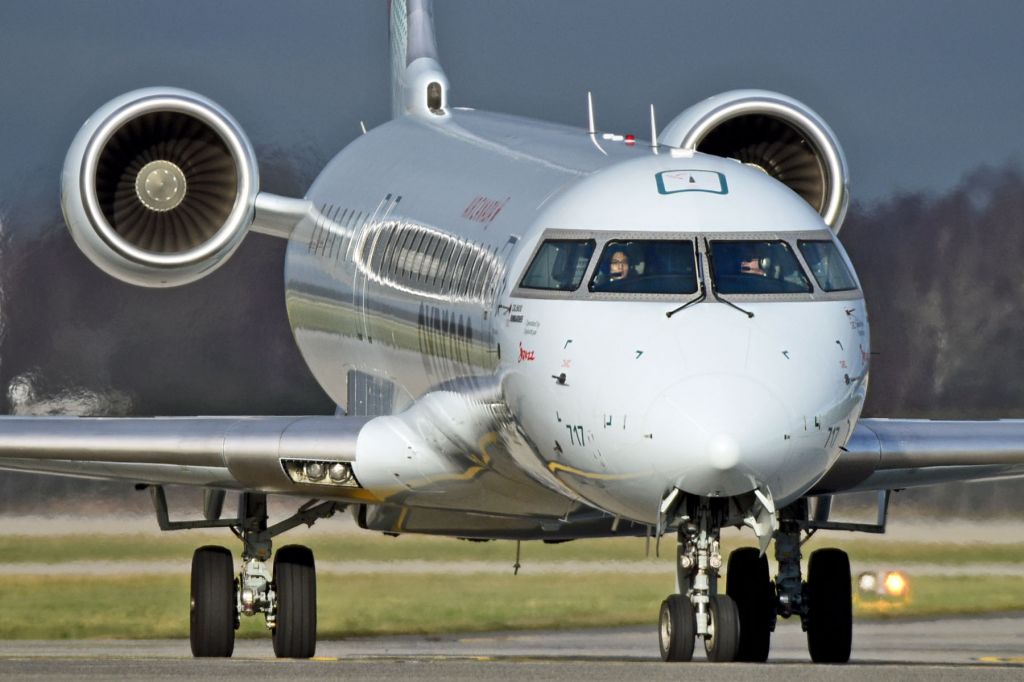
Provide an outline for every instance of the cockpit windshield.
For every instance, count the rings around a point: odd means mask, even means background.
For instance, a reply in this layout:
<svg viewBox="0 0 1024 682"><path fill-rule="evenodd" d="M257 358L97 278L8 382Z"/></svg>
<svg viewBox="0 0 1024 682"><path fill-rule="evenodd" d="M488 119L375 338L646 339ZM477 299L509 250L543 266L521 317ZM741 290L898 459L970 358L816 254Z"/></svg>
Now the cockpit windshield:
<svg viewBox="0 0 1024 682"><path fill-rule="evenodd" d="M568 240L554 239L545 241L538 251L520 285L524 288L563 291L575 291L582 281L595 248L594 239L580 240Z"/></svg>
<svg viewBox="0 0 1024 682"><path fill-rule="evenodd" d="M697 291L697 283L693 242L688 240L630 240L626 241L608 241L589 285L590 292L615 293L682 294L691 294Z"/></svg>
<svg viewBox="0 0 1024 682"><path fill-rule="evenodd" d="M798 246L821 289L826 292L845 291L857 289L857 284L845 263L836 245L830 240L799 240Z"/></svg>
<svg viewBox="0 0 1024 682"><path fill-rule="evenodd" d="M715 240L710 242L711 267L716 291L722 294L784 294L812 292L812 287L789 245L782 240L764 241Z"/></svg>
<svg viewBox="0 0 1024 682"><path fill-rule="evenodd" d="M624 231L620 232L551 229L546 232L513 294L529 298L585 300L677 301L688 306L707 300L728 301L731 295L740 301L805 301L854 299L860 296L859 285L841 246L821 230L810 231L725 233Z"/></svg>

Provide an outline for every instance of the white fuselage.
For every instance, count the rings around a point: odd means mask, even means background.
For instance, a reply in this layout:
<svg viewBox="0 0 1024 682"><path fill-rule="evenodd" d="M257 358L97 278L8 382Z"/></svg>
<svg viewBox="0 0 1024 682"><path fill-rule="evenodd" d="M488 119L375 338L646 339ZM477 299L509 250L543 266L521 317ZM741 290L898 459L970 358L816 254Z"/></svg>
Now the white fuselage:
<svg viewBox="0 0 1024 682"><path fill-rule="evenodd" d="M699 496L733 496L759 489L781 504L800 496L828 470L859 417L866 389L869 342L865 307L860 290L801 294L725 296L743 311L715 300L702 244L715 239L834 240L832 232L801 198L759 170L717 157L604 139L577 129L458 109L436 121L404 116L360 137L329 164L307 195L321 214L317 221L302 224L290 241L286 270L288 311L298 344L316 377L336 402L351 414L395 414L433 394L457 391L495 415L488 442L461 454L465 470L494 475L435 476L425 463L422 477L395 490L398 503L504 514L558 515L561 500L575 499L620 516L650 523L663 496L674 487ZM685 239L696 245L708 296L671 316L665 315L697 295L591 295L586 292L604 243L624 239ZM519 286L539 244L552 235L594 240L595 252L577 291L543 291ZM356 476L385 476L372 462L356 461Z"/></svg>

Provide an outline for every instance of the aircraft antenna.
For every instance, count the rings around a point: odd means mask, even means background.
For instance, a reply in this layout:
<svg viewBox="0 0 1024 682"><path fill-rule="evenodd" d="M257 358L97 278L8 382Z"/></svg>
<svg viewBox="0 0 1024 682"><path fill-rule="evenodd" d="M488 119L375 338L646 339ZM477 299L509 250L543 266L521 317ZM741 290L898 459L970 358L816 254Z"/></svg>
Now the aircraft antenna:
<svg viewBox="0 0 1024 682"><path fill-rule="evenodd" d="M367 128L364 121L360 120L360 126L361 130L364 135L367 133Z"/></svg>
<svg viewBox="0 0 1024 682"><path fill-rule="evenodd" d="M595 121L592 93L589 90L587 94L588 112L588 130L589 134L594 135L596 134Z"/></svg>
<svg viewBox="0 0 1024 682"><path fill-rule="evenodd" d="M650 106L651 143L651 147L656 151L658 146L656 122L655 108L652 102Z"/></svg>

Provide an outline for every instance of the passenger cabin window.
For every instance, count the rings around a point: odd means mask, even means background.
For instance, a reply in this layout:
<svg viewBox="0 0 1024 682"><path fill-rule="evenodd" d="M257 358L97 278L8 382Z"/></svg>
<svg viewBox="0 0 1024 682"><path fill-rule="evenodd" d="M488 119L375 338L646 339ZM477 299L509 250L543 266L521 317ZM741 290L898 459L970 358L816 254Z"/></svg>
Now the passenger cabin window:
<svg viewBox="0 0 1024 682"><path fill-rule="evenodd" d="M693 242L682 240L624 240L608 242L603 251L600 261L589 286L590 292L613 293L680 294L691 294L697 292L697 282Z"/></svg>
<svg viewBox="0 0 1024 682"><path fill-rule="evenodd" d="M799 240L798 246L814 277L823 291L830 292L855 290L857 285L837 247L831 240Z"/></svg>
<svg viewBox="0 0 1024 682"><path fill-rule="evenodd" d="M715 289L720 294L778 294L811 293L812 287L789 245L783 241L710 241L711 267Z"/></svg>
<svg viewBox="0 0 1024 682"><path fill-rule="evenodd" d="M542 244L520 284L522 288L567 291L575 291L581 283L595 248L595 240L547 240Z"/></svg>

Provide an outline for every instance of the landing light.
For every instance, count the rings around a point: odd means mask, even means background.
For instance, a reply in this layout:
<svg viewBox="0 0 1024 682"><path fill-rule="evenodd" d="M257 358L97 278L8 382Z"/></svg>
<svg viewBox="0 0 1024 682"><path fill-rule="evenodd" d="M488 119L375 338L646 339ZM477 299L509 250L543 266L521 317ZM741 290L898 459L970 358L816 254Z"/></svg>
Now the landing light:
<svg viewBox="0 0 1024 682"><path fill-rule="evenodd" d="M353 474L351 466L348 462L296 459L282 459L281 463L285 473L293 483L357 488L361 487Z"/></svg>
<svg viewBox="0 0 1024 682"><path fill-rule="evenodd" d="M339 462L331 465L329 469L329 476L331 480L337 483L345 482L350 476L350 472L348 468L345 464Z"/></svg>
<svg viewBox="0 0 1024 682"><path fill-rule="evenodd" d="M326 470L324 464L317 462L310 462L305 465L305 472L306 476L310 481L317 482L323 480L326 474Z"/></svg>

